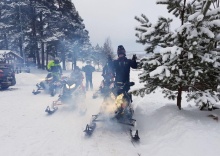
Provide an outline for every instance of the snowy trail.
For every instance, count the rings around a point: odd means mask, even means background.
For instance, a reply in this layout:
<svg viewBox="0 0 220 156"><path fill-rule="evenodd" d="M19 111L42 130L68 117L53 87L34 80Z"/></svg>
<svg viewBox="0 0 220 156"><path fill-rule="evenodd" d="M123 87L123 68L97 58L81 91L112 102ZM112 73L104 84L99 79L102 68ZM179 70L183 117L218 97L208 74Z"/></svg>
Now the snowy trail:
<svg viewBox="0 0 220 156"><path fill-rule="evenodd" d="M87 111L85 115L82 115L77 108L73 108L67 105L61 105L56 113L52 115L48 115L44 111L47 105L49 105L58 98L57 96L53 97L43 92L38 95L34 95L31 93L34 88L36 83L45 76L45 73L36 75L22 73L17 75L17 85L10 88L17 88L10 91L3 91L0 93L1 99L1 113L0 124L1 130L0 139L1 137L0 146L0 155L20 155L24 156L55 155L59 156L62 155L72 155L69 153L77 153L76 155L125 155L130 155L129 151L123 152L122 147L125 146L124 142L121 142L122 138L120 133L115 135L105 129L98 128L96 133L90 138L86 138L83 132L86 125L90 120L92 115L98 113L102 100L101 98L94 100L92 98L93 91L87 91L86 100ZM94 82L94 87L98 88L100 81ZM108 147L114 147L115 144L118 149ZM99 72L97 75L101 77Z"/></svg>
<svg viewBox="0 0 220 156"><path fill-rule="evenodd" d="M61 105L56 113L52 115L48 115L44 111L47 105L51 105L52 101L58 99L57 95L54 97L44 93L38 95L34 95L30 92L35 88L35 84L45 77L46 73L37 71L29 74L26 73L16 74L17 84L7 91L0 91L0 149L0 155L11 156L69 156L73 155L86 156L94 156L98 155L113 156L136 156L140 155L167 156L193 156L198 155L203 156L220 154L220 137L219 133L220 127L220 123L206 116L213 114L220 117L220 111L218 110L211 112L206 111L202 112L197 109L192 102L188 103L183 99L183 110L179 111L176 106L174 101L169 101L163 98L159 89L155 94L149 95L143 98L137 97L133 97L133 102L136 108L134 117L137 119L137 126L141 140L140 144L133 146L127 133L128 127L116 124L108 123L97 123L97 127L90 138L86 137L83 131L87 123L89 123L92 115L98 113L102 102L102 98L92 99L92 91L87 92L85 103L87 108L86 114L81 114L78 108L74 108L69 105ZM97 72L94 75L94 89L97 89L101 80L101 73ZM130 78L137 83L134 88L141 87L137 80L138 72L133 71Z"/></svg>

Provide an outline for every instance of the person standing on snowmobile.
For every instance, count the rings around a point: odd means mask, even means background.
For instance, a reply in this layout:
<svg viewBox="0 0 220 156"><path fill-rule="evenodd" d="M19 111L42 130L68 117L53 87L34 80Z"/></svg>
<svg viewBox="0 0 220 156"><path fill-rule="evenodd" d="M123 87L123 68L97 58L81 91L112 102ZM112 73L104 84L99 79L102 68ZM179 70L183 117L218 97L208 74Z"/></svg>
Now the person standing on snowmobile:
<svg viewBox="0 0 220 156"><path fill-rule="evenodd" d="M111 81L112 79L113 77L114 79L114 69L112 57L109 55L107 59L108 59L106 64L103 68L102 75L104 79L104 81Z"/></svg>
<svg viewBox="0 0 220 156"><path fill-rule="evenodd" d="M103 68L102 75L104 79L103 80L100 86L100 89L101 93L105 93L107 90L107 93L109 89L111 84L114 82L114 69L112 57L109 55L107 59L108 59L106 64Z"/></svg>
<svg viewBox="0 0 220 156"><path fill-rule="evenodd" d="M90 89L93 90L92 75L92 74L95 70L96 69L92 66L90 61L85 62L88 64L84 67L81 69L85 72L86 82L86 90L88 91L90 85Z"/></svg>
<svg viewBox="0 0 220 156"><path fill-rule="evenodd" d="M70 76L70 79L75 83L76 83L77 86L81 85L84 78L84 77L81 71L80 72L80 68L77 66L76 66Z"/></svg>
<svg viewBox="0 0 220 156"><path fill-rule="evenodd" d="M60 65L60 62L58 57L56 57L48 63L47 68L48 71L51 72L52 75L54 80L55 81L60 79L60 75L62 75L62 69Z"/></svg>
<svg viewBox="0 0 220 156"><path fill-rule="evenodd" d="M136 55L133 55L132 59L127 59L126 54L126 52L123 46L121 45L119 45L117 50L118 58L118 59L113 61L115 76L115 85L128 84L130 81L130 68L137 69L137 64L136 59L137 59ZM125 89L126 92L128 92L130 88L129 84Z"/></svg>

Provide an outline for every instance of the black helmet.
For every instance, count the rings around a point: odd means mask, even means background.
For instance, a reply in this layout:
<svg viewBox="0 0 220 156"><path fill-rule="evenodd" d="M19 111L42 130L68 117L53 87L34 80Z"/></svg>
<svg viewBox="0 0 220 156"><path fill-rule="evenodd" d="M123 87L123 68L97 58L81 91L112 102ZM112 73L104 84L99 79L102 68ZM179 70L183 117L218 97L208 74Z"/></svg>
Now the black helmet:
<svg viewBox="0 0 220 156"><path fill-rule="evenodd" d="M57 57L54 58L54 63L59 64L60 62L59 58Z"/></svg>
<svg viewBox="0 0 220 156"><path fill-rule="evenodd" d="M119 45L117 51L118 56L122 54L125 56L126 56L126 52L123 46L121 45Z"/></svg>
<svg viewBox="0 0 220 156"><path fill-rule="evenodd" d="M90 62L92 61L88 60L87 59L86 64L90 64L89 65L92 63Z"/></svg>

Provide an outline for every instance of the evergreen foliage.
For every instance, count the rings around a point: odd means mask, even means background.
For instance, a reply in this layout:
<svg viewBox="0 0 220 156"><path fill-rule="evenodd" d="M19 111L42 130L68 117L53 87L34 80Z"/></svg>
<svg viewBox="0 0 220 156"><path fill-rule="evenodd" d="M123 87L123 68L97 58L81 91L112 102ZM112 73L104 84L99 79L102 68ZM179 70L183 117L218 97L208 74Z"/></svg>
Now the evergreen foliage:
<svg viewBox="0 0 220 156"><path fill-rule="evenodd" d="M220 9L218 0L214 0L211 6L211 1L207 0L157 0L157 4L161 4L166 5L169 13L173 13L181 22L181 26L174 31L171 31L170 26L172 20L168 18L160 17L156 24L152 24L145 15L141 15L141 17L135 17L136 20L140 22L140 26L136 27L137 32L138 42L147 46L146 51L148 55L142 59L140 64L144 71L140 75L140 82L145 83L145 87L134 92L137 95L143 96L152 92L158 87L161 87L165 96L171 99L177 99L177 104L180 110L181 108L181 99L182 91L191 91L187 96L188 100L194 99L198 105L205 105L207 104L212 105L219 101L219 94L217 91L217 87L219 83L219 79L220 53L219 49L220 17Z"/></svg>
<svg viewBox="0 0 220 156"><path fill-rule="evenodd" d="M105 40L103 47L103 53L102 51L103 54L102 65L105 65L107 61L108 57L111 57L113 60L114 56L112 45L111 40L109 37Z"/></svg>
<svg viewBox="0 0 220 156"><path fill-rule="evenodd" d="M85 29L85 25L83 24L83 20L80 16L71 0L4 0L0 2L0 49L8 49L13 50L20 53L22 57L25 53L25 57L32 58L34 63L36 62L39 68L44 68L45 64L45 56L46 58L46 63L50 57L56 56L60 57L63 63L70 56L76 60L78 59L77 55L80 55L81 52L91 46L89 42L89 32ZM65 67L65 64L62 65Z"/></svg>
<svg viewBox="0 0 220 156"><path fill-rule="evenodd" d="M101 70L100 66L104 66L107 63L108 57L114 58L113 49L112 47L110 38L109 37L107 38L106 39L103 45L104 46L100 46L97 44L96 46L89 49L84 56L84 61L87 60L93 61L94 64L97 65L99 70Z"/></svg>

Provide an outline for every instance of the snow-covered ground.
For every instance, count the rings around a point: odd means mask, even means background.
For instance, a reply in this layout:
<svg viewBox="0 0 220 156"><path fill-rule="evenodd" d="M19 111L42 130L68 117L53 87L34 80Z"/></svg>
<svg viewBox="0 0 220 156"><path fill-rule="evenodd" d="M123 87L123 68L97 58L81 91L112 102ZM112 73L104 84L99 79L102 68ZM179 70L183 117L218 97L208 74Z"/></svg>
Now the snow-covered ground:
<svg viewBox="0 0 220 156"><path fill-rule="evenodd" d="M87 123L89 123L92 114L98 114L102 102L102 98L92 99L92 91L87 92L85 104L87 108L86 114L81 114L78 108L74 108L69 105L61 105L56 113L52 115L48 115L44 112L45 108L58 98L57 96L53 97L47 94L32 95L32 91L35 87L36 83L41 81L46 76L46 71L32 70L32 73L21 73L16 75L17 80L17 84L6 91L0 91L0 155L3 156L136 156L140 155L143 156L204 156L210 155L217 156L220 152L220 123L207 116L212 114L220 117L220 111L216 110L211 112L207 111L200 111L195 106L193 102L187 103L183 97L183 110L179 111L174 101L165 100L160 90L153 94L147 95L143 98L139 97L133 97L133 103L135 107L135 114L134 116L137 120L137 127L141 139L139 144L132 144L127 131L125 131L126 127L121 127L121 125L99 123L91 138L85 137L83 131ZM100 72L94 72L94 88L97 89L102 79ZM142 86L138 82L138 76L139 71L132 71L131 76L131 80L137 82L133 89ZM68 76L69 72L64 73Z"/></svg>

